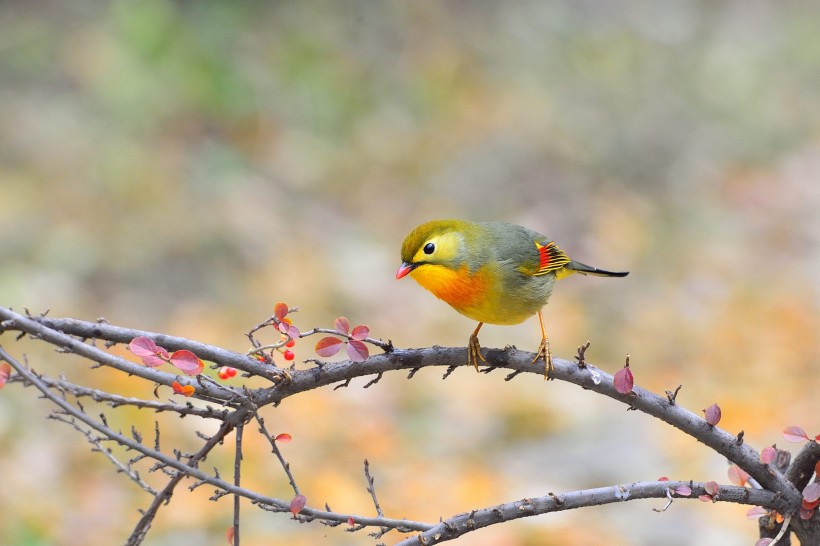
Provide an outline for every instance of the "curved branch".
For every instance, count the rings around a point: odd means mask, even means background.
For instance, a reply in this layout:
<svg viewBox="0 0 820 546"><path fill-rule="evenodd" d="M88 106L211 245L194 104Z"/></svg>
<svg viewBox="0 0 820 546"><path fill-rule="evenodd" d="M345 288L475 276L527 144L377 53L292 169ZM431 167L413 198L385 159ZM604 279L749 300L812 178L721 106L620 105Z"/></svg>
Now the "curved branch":
<svg viewBox="0 0 820 546"><path fill-rule="evenodd" d="M399 542L394 546L427 546L453 539L473 531L510 520L566 510L641 499L666 498L677 486L686 485L692 488L692 499L706 493L704 483L660 481L662 482L642 482L576 491L559 496L552 494L540 497L515 501L454 516L441 522L427 531ZM769 491L748 489L735 486L720 486L715 501L722 501L756 505L771 505L777 495Z"/></svg>
<svg viewBox="0 0 820 546"><path fill-rule="evenodd" d="M791 514L799 510L801 495L795 486L770 466L762 463L758 452L745 443L738 443L737 437L715 426L711 426L701 417L673 403L665 396L660 396L636 386L630 394L621 394L615 389L612 376L588 363L582 368L570 361L553 358L555 368L551 378L568 382L616 400L661 420L703 443L745 470L765 489L781 492L775 507L781 514ZM458 367L467 365L467 348L451 348L433 347L418 349L395 349L390 353L372 356L364 362L357 363L348 361L322 365L294 372L290 381L265 390L266 394L260 397L260 403L277 403L294 394L355 378L398 370L411 370L432 366ZM499 367L519 373L531 373L541 376L543 371L532 365L532 353L507 348L486 350L485 355L489 367L485 373Z"/></svg>
<svg viewBox="0 0 820 546"><path fill-rule="evenodd" d="M88 343L86 339L98 339L116 343L126 343L138 336L146 336L168 349L187 349L219 366L226 365L272 380L273 386L240 392L215 383L198 383L197 397L214 399L234 408L222 421L229 429L251 418L256 409L271 404L276 405L292 395L331 385L348 385L355 377L380 376L386 372L406 370L411 378L420 368L439 366L447 367L446 377L456 369L467 364L467 348L392 349L389 353L372 356L363 362L317 363L308 369L286 372L270 365L263 365L244 355L187 339L73 319L31 318L0 308L0 330L18 330L107 366L162 384L169 384L177 377L114 356ZM615 389L612 376L585 362L575 363L555 358L552 378L568 382L608 397L662 420L708 446L745 470L764 489L755 490L721 485L718 500L759 505L787 515L796 513L802 503L798 485L806 480L820 450L814 442L797 457L806 464L794 464L786 476L760 461L759 454L738 437L709 424L701 417L675 404L674 396L660 396L636 386L629 394L621 394ZM479 528L516 518L567 509L641 498L668 498L676 482L648 482L569 493L559 498L553 495L509 503L455 516L437 524L383 518L354 517L356 525L422 531L411 543L434 544ZM287 512L289 507L285 501L261 495L204 473L196 468L174 460L123 437L108 435L114 440L149 457L178 472L172 483L186 474L231 494L242 496L269 510ZM509 348L484 350L488 366L481 370L485 374L501 368L511 371L507 379L523 373L543 374L542 370L532 365L533 354ZM345 522L350 515L305 507L299 517L337 522ZM688 484L697 491L703 491L703 484ZM85 425L95 428L100 425L90 420ZM154 501L168 498L162 492ZM107 402L129 402L123 398ZM60 407L67 403L51 400ZM60 388L40 382L45 387ZM7 354L0 347L0 356Z"/></svg>

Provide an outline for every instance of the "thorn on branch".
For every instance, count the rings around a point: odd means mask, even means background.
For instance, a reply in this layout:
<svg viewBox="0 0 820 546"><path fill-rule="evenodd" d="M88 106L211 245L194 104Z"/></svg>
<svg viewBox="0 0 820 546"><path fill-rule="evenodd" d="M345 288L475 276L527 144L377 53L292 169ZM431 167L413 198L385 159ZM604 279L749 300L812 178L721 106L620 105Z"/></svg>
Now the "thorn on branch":
<svg viewBox="0 0 820 546"><path fill-rule="evenodd" d="M515 370L507 375L504 379L505 381L509 381L513 379L515 377L522 373L522 371L520 370Z"/></svg>
<svg viewBox="0 0 820 546"><path fill-rule="evenodd" d="M341 383L333 388L334 391L341 388L345 388L348 387L351 381L351 380L349 377L345 382Z"/></svg>
<svg viewBox="0 0 820 546"><path fill-rule="evenodd" d="M574 357L576 360L579 368L586 368L585 354L586 350L590 347L590 340L587 340L585 343L578 347L577 351L577 355Z"/></svg>
<svg viewBox="0 0 820 546"><path fill-rule="evenodd" d="M676 403L676 398L678 394L678 393L682 387L682 383L681 385L680 383L674 391L666 390L665 391L668 400L670 405L675 405Z"/></svg>
<svg viewBox="0 0 820 546"><path fill-rule="evenodd" d="M735 443L739 446L743 444L743 440L745 432L742 429L737 435Z"/></svg>
<svg viewBox="0 0 820 546"><path fill-rule="evenodd" d="M412 379L414 376L421 368L412 368L408 374L407 379Z"/></svg>
<svg viewBox="0 0 820 546"><path fill-rule="evenodd" d="M552 498L556 505L557 506L561 506L565 503L564 502L560 497L556 495L552 492L548 492L548 495Z"/></svg>
<svg viewBox="0 0 820 546"><path fill-rule="evenodd" d="M447 379L449 375L451 375L455 369L459 366L457 365L450 365L452 366L448 366L447 370L445 372L442 377L442 380Z"/></svg>
<svg viewBox="0 0 820 546"><path fill-rule="evenodd" d="M367 389L368 388L373 385L379 382L383 376L383 372L379 372L374 379L367 383L363 388Z"/></svg>

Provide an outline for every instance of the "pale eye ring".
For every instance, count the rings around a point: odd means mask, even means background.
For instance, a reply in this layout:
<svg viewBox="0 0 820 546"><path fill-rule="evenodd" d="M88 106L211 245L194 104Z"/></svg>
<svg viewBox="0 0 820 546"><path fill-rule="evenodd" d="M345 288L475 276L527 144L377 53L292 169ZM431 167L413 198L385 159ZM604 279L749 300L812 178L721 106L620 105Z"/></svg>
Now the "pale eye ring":
<svg viewBox="0 0 820 546"><path fill-rule="evenodd" d="M423 249L424 253L428 255L432 254L435 250L435 245L432 243L427 243L424 247Z"/></svg>

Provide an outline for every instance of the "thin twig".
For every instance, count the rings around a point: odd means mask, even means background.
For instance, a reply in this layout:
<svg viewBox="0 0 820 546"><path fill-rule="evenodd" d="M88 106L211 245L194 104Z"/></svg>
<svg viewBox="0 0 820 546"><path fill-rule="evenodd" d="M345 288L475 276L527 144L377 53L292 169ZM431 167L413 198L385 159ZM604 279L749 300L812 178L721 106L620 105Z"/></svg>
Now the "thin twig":
<svg viewBox="0 0 820 546"><path fill-rule="evenodd" d="M242 451L242 440L244 428L244 424L240 423L236 428L235 435L234 484L238 489L241 485L241 464L243 456ZM233 546L239 546L240 542L240 502L241 496L235 493L233 509L234 510L233 519Z"/></svg>
<svg viewBox="0 0 820 546"><path fill-rule="evenodd" d="M378 516L383 517L384 515L377 499L375 489L374 483L374 479L371 475L369 469L369 463L366 458L364 461L364 471L366 479L368 483L367 491L369 492L373 501Z"/></svg>

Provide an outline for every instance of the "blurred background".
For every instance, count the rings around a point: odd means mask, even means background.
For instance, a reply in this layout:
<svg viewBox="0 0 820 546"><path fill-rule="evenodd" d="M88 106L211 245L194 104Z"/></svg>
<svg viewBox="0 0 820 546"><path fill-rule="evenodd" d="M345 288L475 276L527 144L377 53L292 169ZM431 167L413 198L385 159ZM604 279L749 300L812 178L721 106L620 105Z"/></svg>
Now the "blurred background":
<svg viewBox="0 0 820 546"><path fill-rule="evenodd" d="M575 276L561 282L544 312L555 356L568 359L589 338L588 360L613 374L629 352L637 383L657 393L683 385L677 401L694 412L719 402L724 428L757 448L784 443L780 431L790 424L820 433L817 408L820 312L820 32L820 4L812 2L669 0L657 1L243 2L157 0L67 3L46 1L0 3L0 305L165 332L245 351L245 331L270 316L277 300L299 307L297 327L329 326L341 314L400 347L465 344L474 325L410 280L395 281L401 240L417 223L443 217L516 222L549 235L574 258L606 269L632 271L624 280ZM395 373L365 391L361 379L346 389L311 392L264 413L272 431L294 435L284 451L311 506L373 515L361 464L368 457L385 514L430 522L470 509L539 495L659 478L728 481L726 460L668 426L576 387L527 375L505 383L502 372L482 376L464 367L442 382L440 369L421 370L411 381ZM0 392L0 543L29 546L121 544L150 500L69 427L45 419L50 407L16 384ZM664 502L642 501L521 520L467 535L453 545L752 545L758 535L743 506L678 501L662 515L651 510ZM145 544L222 544L231 520L230 501L208 502L211 491L180 489L157 519ZM372 538L263 512L245 504L242 544L372 544ZM0 343L42 372L145 399L153 388L5 334ZM288 500L293 494L265 443L248 431L245 485ZM484 327L482 345L535 350L539 341L537 319L516 327ZM109 410L109 419L127 431L133 423L151 438L153 414ZM164 438L191 439L209 424L163 420ZM226 446L205 465L229 469L232 449ZM296 345L297 364L313 355L314 337Z"/></svg>

